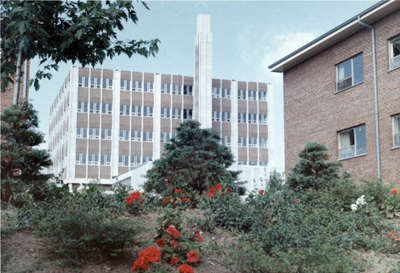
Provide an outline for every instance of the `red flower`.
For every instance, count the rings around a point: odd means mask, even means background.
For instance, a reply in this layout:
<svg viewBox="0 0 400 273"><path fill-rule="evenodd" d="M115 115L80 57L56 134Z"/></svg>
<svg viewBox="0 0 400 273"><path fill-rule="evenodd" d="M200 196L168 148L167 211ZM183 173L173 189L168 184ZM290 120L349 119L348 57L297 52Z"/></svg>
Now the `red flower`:
<svg viewBox="0 0 400 273"><path fill-rule="evenodd" d="M141 252L139 254L140 257L144 257L148 262L152 262L153 263L161 261L161 253L156 247L152 246L145 249Z"/></svg>
<svg viewBox="0 0 400 273"><path fill-rule="evenodd" d="M193 268L190 266L186 264L183 264L185 265L181 265L178 269L178 272L181 273L194 273Z"/></svg>
<svg viewBox="0 0 400 273"><path fill-rule="evenodd" d="M190 250L187 254L187 261L190 263L195 263L199 261L199 253L194 250Z"/></svg>
<svg viewBox="0 0 400 273"><path fill-rule="evenodd" d="M156 240L157 245L160 247L164 247L165 245L165 241L162 239L160 238Z"/></svg>
<svg viewBox="0 0 400 273"><path fill-rule="evenodd" d="M132 272L136 271L137 270L141 270L146 271L148 267L148 262L145 257L139 257L134 263L132 267Z"/></svg>
<svg viewBox="0 0 400 273"><path fill-rule="evenodd" d="M168 199L170 198L166 197L162 200L162 205L165 205L168 201Z"/></svg>
<svg viewBox="0 0 400 273"><path fill-rule="evenodd" d="M397 236L392 239L395 241L400 242L400 236Z"/></svg>
<svg viewBox="0 0 400 273"><path fill-rule="evenodd" d="M212 198L216 195L213 193L209 192L208 195L208 197Z"/></svg>
<svg viewBox="0 0 400 273"><path fill-rule="evenodd" d="M173 257L172 255L170 262L170 264L175 265L177 265L180 261L180 259L176 257Z"/></svg>
<svg viewBox="0 0 400 273"><path fill-rule="evenodd" d="M182 192L182 190L181 190L177 188L176 188L174 192L177 193L181 194Z"/></svg>
<svg viewBox="0 0 400 273"><path fill-rule="evenodd" d="M226 192L230 191L231 188L229 186L227 187L226 188Z"/></svg>
<svg viewBox="0 0 400 273"><path fill-rule="evenodd" d="M400 192L396 189L393 189L392 192L392 194L396 195Z"/></svg>
<svg viewBox="0 0 400 273"><path fill-rule="evenodd" d="M259 194L263 195L265 191L262 189L259 191Z"/></svg>
<svg viewBox="0 0 400 273"><path fill-rule="evenodd" d="M222 188L222 185L221 184L217 184L216 186L215 184L215 188L217 192L220 192Z"/></svg>
<svg viewBox="0 0 400 273"><path fill-rule="evenodd" d="M129 196L125 198L125 200L127 204L128 205L132 204L136 200L140 200L141 198L141 192L139 191L135 191L137 192L132 192ZM143 202L142 199L141 202Z"/></svg>
<svg viewBox="0 0 400 273"><path fill-rule="evenodd" d="M203 242L203 238L201 236L199 231L196 231L194 237L195 240L196 238L199 242Z"/></svg>
<svg viewBox="0 0 400 273"><path fill-rule="evenodd" d="M210 187L209 193L215 193L215 189L216 190L213 186L211 189Z"/></svg>
<svg viewBox="0 0 400 273"><path fill-rule="evenodd" d="M389 233L388 232L387 237L391 237L393 235L397 233L397 231L393 231Z"/></svg>
<svg viewBox="0 0 400 273"><path fill-rule="evenodd" d="M302 201L300 199L296 199L295 201L296 203L300 203Z"/></svg>
<svg viewBox="0 0 400 273"><path fill-rule="evenodd" d="M173 239L176 239L180 237L180 234L178 230L173 226L169 226L167 230L168 234L170 234Z"/></svg>
<svg viewBox="0 0 400 273"><path fill-rule="evenodd" d="M190 198L188 197L186 197L181 200L184 202L186 202L190 200Z"/></svg>

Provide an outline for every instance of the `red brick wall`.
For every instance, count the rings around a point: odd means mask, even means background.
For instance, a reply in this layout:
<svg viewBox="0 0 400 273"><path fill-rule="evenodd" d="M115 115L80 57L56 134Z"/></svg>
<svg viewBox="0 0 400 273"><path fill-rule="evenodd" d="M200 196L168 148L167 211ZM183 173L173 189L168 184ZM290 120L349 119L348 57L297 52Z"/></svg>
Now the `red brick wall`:
<svg viewBox="0 0 400 273"><path fill-rule="evenodd" d="M1 92L1 101L0 112L1 112L5 109L11 106L13 101L14 84L10 84L12 85L9 85L5 92ZM24 65L22 65L22 70L21 72L22 74L20 78L20 90L19 97L21 100L23 92L24 74ZM27 84L27 95L29 99L29 77L30 67L30 63L28 60L28 67L27 71L28 75Z"/></svg>
<svg viewBox="0 0 400 273"><path fill-rule="evenodd" d="M298 154L307 142L314 141L327 145L332 160L338 160L338 145L337 132L341 130L362 124L366 124L366 155L341 161L345 169L349 171L355 179L377 177L375 134L373 73L371 45L371 35L370 30L364 29L321 53L294 67L284 73L285 141L285 162L287 171L293 168L298 160ZM386 183L393 182L400 186L400 149L392 149L392 126L391 115L395 114L400 112L400 69L389 71L388 39L400 33L400 10L374 24L376 33L377 73L378 80L381 162L382 178ZM364 75L364 82L342 92L336 93L336 64L341 62L361 52L363 53Z"/></svg>

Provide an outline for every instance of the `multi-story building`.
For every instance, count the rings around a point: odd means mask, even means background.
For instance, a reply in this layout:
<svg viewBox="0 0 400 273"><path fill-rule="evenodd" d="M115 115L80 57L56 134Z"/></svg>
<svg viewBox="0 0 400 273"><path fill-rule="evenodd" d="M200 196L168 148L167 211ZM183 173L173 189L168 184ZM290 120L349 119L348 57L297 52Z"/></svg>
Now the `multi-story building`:
<svg viewBox="0 0 400 273"><path fill-rule="evenodd" d="M94 179L99 179L101 183L108 184L113 183L114 179L122 174L133 177L141 173L140 167L160 157L163 151L165 142L175 135L175 129L183 120L194 119L200 121L203 128L213 128L221 136L221 143L230 147L236 160L233 168L244 171L243 179L250 180L266 176L269 172L268 142L268 106L269 86L265 83L218 79L212 79L212 35L210 31L209 17L201 14L198 18L198 28L195 53L195 76L191 76L73 67L67 77L50 109L49 146L54 164L52 171L56 173L63 172L64 179L70 183L86 183Z"/></svg>
<svg viewBox="0 0 400 273"><path fill-rule="evenodd" d="M356 178L366 178L381 177L384 182L400 185L400 1L381 1L271 65L268 67L275 72L283 72L284 88L285 144L285 157L286 172L293 168L298 159L298 153L308 141L316 141L326 145L332 155L331 160L340 160L345 168Z"/></svg>

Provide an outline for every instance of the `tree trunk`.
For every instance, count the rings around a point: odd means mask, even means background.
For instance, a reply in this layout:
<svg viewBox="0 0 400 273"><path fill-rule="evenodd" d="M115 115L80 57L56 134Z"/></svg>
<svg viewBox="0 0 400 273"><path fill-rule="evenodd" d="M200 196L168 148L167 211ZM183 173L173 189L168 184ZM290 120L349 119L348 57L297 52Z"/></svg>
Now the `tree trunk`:
<svg viewBox="0 0 400 273"><path fill-rule="evenodd" d="M25 60L24 63L24 73L23 90L23 100L24 102L28 102L27 92L28 76L28 60Z"/></svg>
<svg viewBox="0 0 400 273"><path fill-rule="evenodd" d="M13 101L13 105L14 105L18 104L19 96L20 82L21 66L22 52L23 44L23 40L21 40L19 46L17 58L16 71L16 73L14 83L14 88Z"/></svg>

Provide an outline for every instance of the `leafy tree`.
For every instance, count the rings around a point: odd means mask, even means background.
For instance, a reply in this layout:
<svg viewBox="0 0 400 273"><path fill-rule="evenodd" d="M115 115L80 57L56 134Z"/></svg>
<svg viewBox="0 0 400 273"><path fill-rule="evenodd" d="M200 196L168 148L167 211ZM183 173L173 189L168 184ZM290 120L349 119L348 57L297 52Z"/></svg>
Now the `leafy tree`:
<svg viewBox="0 0 400 273"><path fill-rule="evenodd" d="M50 69L58 70L58 63L72 61L74 64L77 60L84 66L102 63L106 57L112 58L116 55L125 54L129 57L138 54L146 57L155 55L158 50L159 39L149 40L131 40L123 41L117 39L117 31L124 30L123 21L137 23L138 17L132 1L123 0L109 1L35 1L14 0L10 1L1 1L0 8L1 24L1 49L2 53L1 70L1 89L4 93L9 83L13 81L14 75L17 80L14 91L14 103L17 103L21 65L24 61L38 57L41 65L45 64L42 69L38 70L33 81L36 90L39 89L39 80L43 78L51 79ZM143 2L144 7L148 9L147 5Z"/></svg>
<svg viewBox="0 0 400 273"><path fill-rule="evenodd" d="M339 178L338 170L342 166L340 162L328 162L329 156L327 152L327 147L318 143L307 143L304 149L299 153L300 161L295 166L288 178L288 183L291 188L297 191L299 191L311 188L318 190L333 184L333 182Z"/></svg>
<svg viewBox="0 0 400 273"><path fill-rule="evenodd" d="M229 171L228 169L233 162L233 157L230 151L226 146L219 144L220 139L217 133L211 129L201 129L198 121L184 121L177 129L177 135L165 144L165 150L161 158L155 161L152 168L147 173L147 180L144 186L146 191L153 191L164 196L172 195L176 187L189 194L200 193L209 189L219 183L222 183L234 190L238 189L237 177L240 172Z"/></svg>
<svg viewBox="0 0 400 273"><path fill-rule="evenodd" d="M16 205L21 204L17 200L17 194L27 192L32 194L35 199L40 198L40 187L49 179L50 175L40 173L42 168L50 166L51 162L48 152L37 148L32 148L43 142L43 136L37 131L38 123L38 119L37 114L32 105L27 103L13 106L3 111L0 117L1 121L1 148L0 152L1 160L1 196L2 200L5 204L11 201Z"/></svg>

